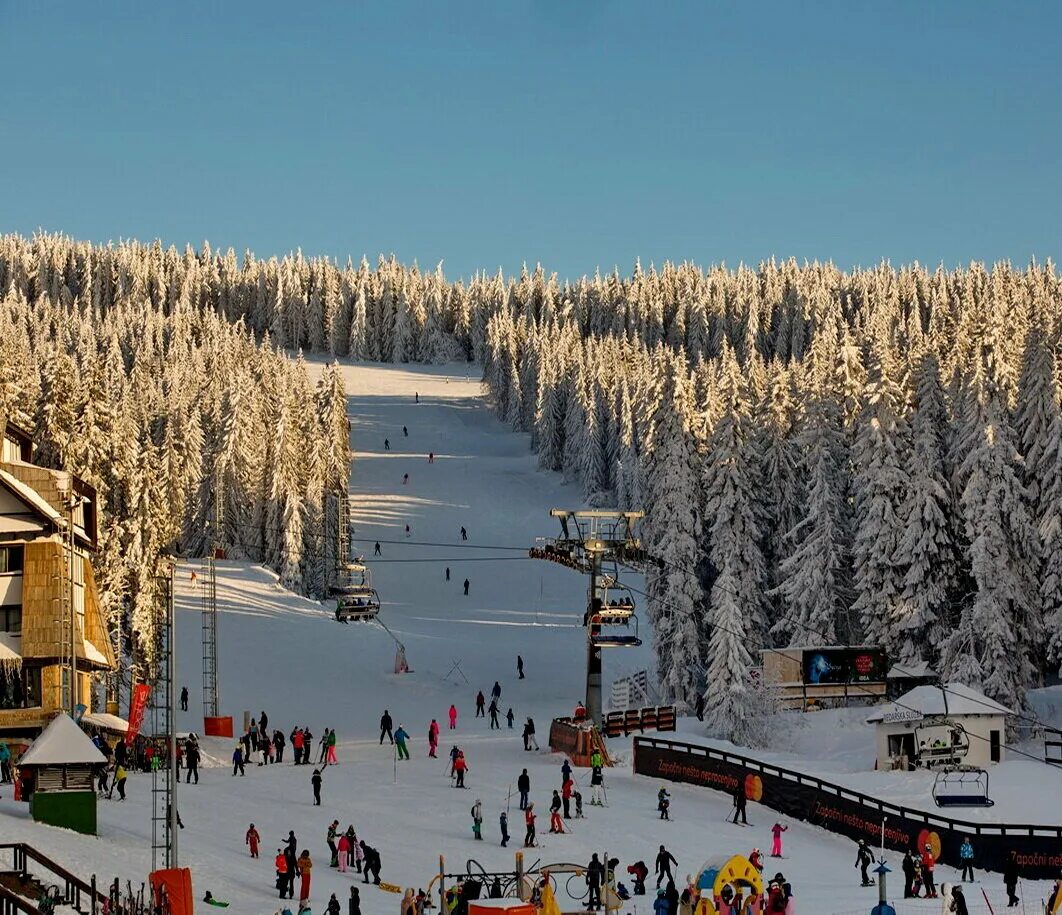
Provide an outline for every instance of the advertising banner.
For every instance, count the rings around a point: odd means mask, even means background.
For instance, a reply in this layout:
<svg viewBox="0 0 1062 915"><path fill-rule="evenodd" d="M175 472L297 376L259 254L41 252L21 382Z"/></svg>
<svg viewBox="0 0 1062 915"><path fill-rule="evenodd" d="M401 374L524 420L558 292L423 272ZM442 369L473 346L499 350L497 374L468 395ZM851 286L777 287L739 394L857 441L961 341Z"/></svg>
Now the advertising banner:
<svg viewBox="0 0 1062 915"><path fill-rule="evenodd" d="M146 711L151 690L150 684L141 683L134 686L130 702L130 710L128 720L128 729L125 736L126 744L131 744L141 730Z"/></svg>
<svg viewBox="0 0 1062 915"><path fill-rule="evenodd" d="M872 847L885 846L896 851L921 850L928 845L938 860L955 867L960 866L959 849L964 837L969 836L975 848L975 864L983 870L1002 871L1008 858L1016 859L1021 877L1039 879L1056 878L1062 865L1062 827L965 823L918 811L895 808L883 810L858 793L794 771L771 768L771 772L754 770L707 748L647 738L635 738L634 772L656 778L701 785L734 794L740 784L747 798L792 817L858 841L865 838Z"/></svg>
<svg viewBox="0 0 1062 915"><path fill-rule="evenodd" d="M802 659L802 670L805 685L842 685L848 683L859 684L884 682L886 675L886 656L881 648L824 648L804 649Z"/></svg>

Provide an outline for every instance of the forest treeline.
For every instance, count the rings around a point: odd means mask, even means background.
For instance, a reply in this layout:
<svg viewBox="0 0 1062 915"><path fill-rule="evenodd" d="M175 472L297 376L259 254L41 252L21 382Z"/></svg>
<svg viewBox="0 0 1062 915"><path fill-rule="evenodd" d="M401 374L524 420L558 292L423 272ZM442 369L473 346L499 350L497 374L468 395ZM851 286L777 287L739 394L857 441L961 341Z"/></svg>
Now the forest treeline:
<svg viewBox="0 0 1062 915"><path fill-rule="evenodd" d="M765 263L754 269L671 264L562 282L540 268L512 277L483 274L458 282L388 259L341 264L294 254L280 260L132 243L102 247L50 236L0 238L0 290L6 311L64 327L47 338L70 356L83 326L159 324L143 338L160 348L173 322L215 327L266 364L300 371L274 353L275 347L393 362L473 360L481 363L495 410L513 428L526 432L542 466L577 482L589 504L645 508L645 545L664 562L646 581L659 676L672 697L691 704L703 689L713 728L739 740L757 700L749 677L763 647L865 642L884 645L899 664L925 662L946 677L972 684L1012 707L1062 659L1062 441L1058 372L1062 286L1051 264L927 270L917 265L844 272L829 264ZM123 348L126 376L136 369L138 340L130 329ZM245 396L313 398L311 389L251 393ZM231 370L253 389L254 371L235 358ZM319 422L328 427L327 395L317 393ZM197 380L224 389L231 379Z"/></svg>

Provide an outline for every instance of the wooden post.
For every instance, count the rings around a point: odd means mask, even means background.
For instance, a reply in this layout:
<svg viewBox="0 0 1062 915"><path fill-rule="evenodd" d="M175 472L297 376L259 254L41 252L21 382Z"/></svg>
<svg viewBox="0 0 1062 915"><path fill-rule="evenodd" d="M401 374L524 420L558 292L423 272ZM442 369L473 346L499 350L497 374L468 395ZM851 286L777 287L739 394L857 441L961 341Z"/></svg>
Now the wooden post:
<svg viewBox="0 0 1062 915"><path fill-rule="evenodd" d="M522 901L526 901L526 890L523 879L524 875L524 858L522 850L515 853L515 866L518 898Z"/></svg>
<svg viewBox="0 0 1062 915"><path fill-rule="evenodd" d="M439 885L440 907L439 909L440 915L445 915L446 911L445 886L445 860L443 855L439 855L439 874L440 880Z"/></svg>

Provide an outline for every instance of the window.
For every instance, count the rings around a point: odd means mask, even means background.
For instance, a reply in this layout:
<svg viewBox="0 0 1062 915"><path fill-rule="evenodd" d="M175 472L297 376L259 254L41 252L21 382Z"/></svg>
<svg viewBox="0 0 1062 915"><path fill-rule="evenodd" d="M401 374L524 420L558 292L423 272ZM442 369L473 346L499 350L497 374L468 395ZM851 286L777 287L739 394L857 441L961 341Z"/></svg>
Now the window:
<svg viewBox="0 0 1062 915"><path fill-rule="evenodd" d="M24 665L20 670L0 669L0 710L32 708L41 706L41 668Z"/></svg>
<svg viewBox="0 0 1062 915"><path fill-rule="evenodd" d="M0 632L16 634L21 634L22 612L21 605L9 605L7 606L0 606Z"/></svg>
<svg viewBox="0 0 1062 915"><path fill-rule="evenodd" d="M0 574L8 574L21 573L23 569L24 548L21 544L16 546L0 546Z"/></svg>

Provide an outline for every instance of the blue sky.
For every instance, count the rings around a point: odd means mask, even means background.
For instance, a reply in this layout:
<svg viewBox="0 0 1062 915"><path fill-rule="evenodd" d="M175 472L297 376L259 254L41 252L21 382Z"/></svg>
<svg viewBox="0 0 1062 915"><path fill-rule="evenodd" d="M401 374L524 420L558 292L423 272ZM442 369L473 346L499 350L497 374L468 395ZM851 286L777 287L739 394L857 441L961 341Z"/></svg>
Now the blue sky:
<svg viewBox="0 0 1062 915"><path fill-rule="evenodd" d="M58 231L97 241L131 237L279 254L295 248L340 258L390 252L429 267L441 260L449 277L539 262L562 277L668 259L735 264L774 256L832 260L844 267L878 262L1058 259L1062 248L1062 3L896 2L679 3L570 2L204 3L0 1L0 231Z"/></svg>

